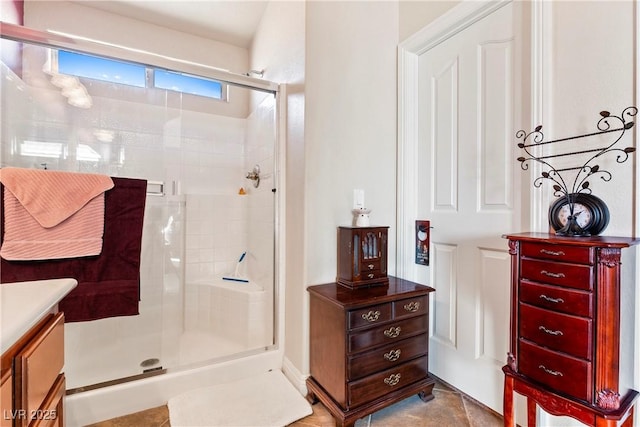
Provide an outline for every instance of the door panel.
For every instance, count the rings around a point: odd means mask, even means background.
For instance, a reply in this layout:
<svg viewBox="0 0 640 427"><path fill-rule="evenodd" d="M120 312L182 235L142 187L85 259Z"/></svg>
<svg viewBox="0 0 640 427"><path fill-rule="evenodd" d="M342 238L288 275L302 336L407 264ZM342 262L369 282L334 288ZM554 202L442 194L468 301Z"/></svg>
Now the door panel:
<svg viewBox="0 0 640 427"><path fill-rule="evenodd" d="M501 368L505 363L508 348L510 293L510 257L502 234L518 228L520 212L514 188L519 188L519 176L516 172L514 122L520 116L514 109L518 104L515 86L518 74L517 54L519 5L509 3L419 55L418 76L419 98L418 163L431 166L418 169L418 218L430 218L432 226L432 262L430 268L430 285L436 289L433 299L432 330L429 365L432 373L495 410L501 412L503 376Z"/></svg>
<svg viewBox="0 0 640 427"><path fill-rule="evenodd" d="M438 283L438 291L433 294L434 306L432 323L433 339L439 341L439 344L456 348L456 329L457 315L456 311L457 285L457 249L455 245L437 244L433 244L433 259L437 261L438 269L434 270L435 274L434 281Z"/></svg>
<svg viewBox="0 0 640 427"><path fill-rule="evenodd" d="M458 110L457 102L458 68L457 57L447 63L439 73L431 78L432 92L432 106L431 110L433 127L433 138L443 143L432 146L432 160L434 205L432 209L442 211L457 211L457 194L458 184L457 179L458 175L457 171L458 161L457 131L458 127L457 115L451 113Z"/></svg>

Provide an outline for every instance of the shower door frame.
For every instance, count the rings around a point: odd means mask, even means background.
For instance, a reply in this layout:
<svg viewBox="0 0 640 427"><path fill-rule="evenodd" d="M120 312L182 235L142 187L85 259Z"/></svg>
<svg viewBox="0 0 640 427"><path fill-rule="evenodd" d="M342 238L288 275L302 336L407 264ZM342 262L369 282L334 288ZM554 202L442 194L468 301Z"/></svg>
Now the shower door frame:
<svg viewBox="0 0 640 427"><path fill-rule="evenodd" d="M24 42L49 48L60 49L109 58L151 67L162 68L220 81L230 85L272 94L275 98L274 137L274 199L273 282L273 328L272 345L265 347L265 350L279 349L283 325L281 308L283 304L280 272L284 271L284 255L280 237L284 235L284 188L284 142L280 139L286 134L283 121L287 114L282 111L286 106L286 95L280 91L286 91L286 86L260 78L229 72L225 70L199 63L152 52L70 34L55 32L46 32L0 21L0 38L20 42ZM78 388L70 392L80 392L136 380L169 372L183 370L178 366L158 371L145 373ZM216 359L202 362L201 366L214 363ZM183 369L193 368L189 366Z"/></svg>

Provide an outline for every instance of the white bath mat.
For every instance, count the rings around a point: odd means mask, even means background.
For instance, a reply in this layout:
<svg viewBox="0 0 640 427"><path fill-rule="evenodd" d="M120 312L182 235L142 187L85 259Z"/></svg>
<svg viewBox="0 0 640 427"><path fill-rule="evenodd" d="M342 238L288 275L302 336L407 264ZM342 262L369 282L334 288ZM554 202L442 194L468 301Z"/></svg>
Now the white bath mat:
<svg viewBox="0 0 640 427"><path fill-rule="evenodd" d="M170 416L170 423L172 427L188 427L192 426L211 427L276 427L285 426L312 413L311 406L286 378L281 371L271 371L261 375L233 382L189 391L170 399L168 405Z"/></svg>

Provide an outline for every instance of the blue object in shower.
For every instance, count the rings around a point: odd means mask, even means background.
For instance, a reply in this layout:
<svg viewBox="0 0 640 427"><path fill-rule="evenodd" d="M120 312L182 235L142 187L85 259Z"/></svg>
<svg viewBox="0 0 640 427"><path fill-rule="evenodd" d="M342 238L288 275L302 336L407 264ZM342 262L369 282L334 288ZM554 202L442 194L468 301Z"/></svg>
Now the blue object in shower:
<svg viewBox="0 0 640 427"><path fill-rule="evenodd" d="M223 280L232 281L248 283L249 281L250 280L240 278L230 277L223 277Z"/></svg>
<svg viewBox="0 0 640 427"><path fill-rule="evenodd" d="M240 278L239 275L239 268L241 263L244 259L246 255L246 251L241 254L241 255L236 265L234 276L223 276L222 279L224 280L241 282L248 283L249 281L248 279Z"/></svg>

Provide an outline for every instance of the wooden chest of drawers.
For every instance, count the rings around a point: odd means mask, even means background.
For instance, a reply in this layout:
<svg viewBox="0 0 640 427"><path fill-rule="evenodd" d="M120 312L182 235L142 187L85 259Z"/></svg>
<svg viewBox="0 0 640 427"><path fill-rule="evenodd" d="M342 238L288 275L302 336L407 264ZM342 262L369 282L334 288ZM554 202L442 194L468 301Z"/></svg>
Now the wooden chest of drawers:
<svg viewBox="0 0 640 427"><path fill-rule="evenodd" d="M307 381L308 399L313 404L319 399L331 412L339 426L352 426L356 420L414 394L418 394L425 401L432 399L433 380L428 376L428 329L429 295L433 288L389 276L389 284L359 289L350 289L335 283L308 287L310 298L310 377Z"/></svg>
<svg viewBox="0 0 640 427"><path fill-rule="evenodd" d="M529 401L528 409L529 425L535 425L535 403L554 415L568 415L588 425L595 425L598 419L607 419L614 423L628 417L637 392L624 386L620 376L632 373L630 366L622 366L620 354L620 330L621 326L620 303L622 287L632 285L621 283L620 260L622 249L638 243L635 239L598 237L561 237L543 234L526 233L507 236L512 257L512 296L510 353L505 368L505 425L513 425L513 404L512 395L514 391L526 395Z"/></svg>

